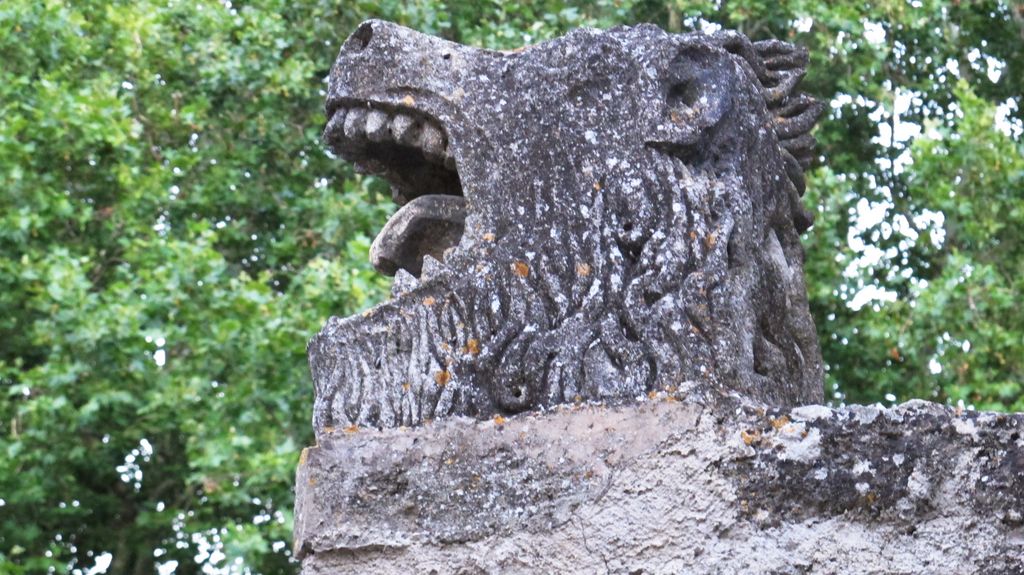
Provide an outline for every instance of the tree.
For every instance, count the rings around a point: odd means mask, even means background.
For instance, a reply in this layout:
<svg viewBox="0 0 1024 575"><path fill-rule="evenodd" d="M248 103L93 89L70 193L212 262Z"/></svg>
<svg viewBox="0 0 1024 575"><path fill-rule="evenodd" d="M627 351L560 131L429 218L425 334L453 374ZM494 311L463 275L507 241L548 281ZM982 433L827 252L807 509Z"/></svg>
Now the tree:
<svg viewBox="0 0 1024 575"><path fill-rule="evenodd" d="M104 553L112 557L111 573L152 573L155 563L179 562L179 573L195 572L200 563L226 565L237 559L254 571L273 573L288 569L292 477L297 450L311 441L308 420L310 390L302 345L330 313L353 313L379 294L381 285L362 256L385 209L368 202L374 187L325 154L319 142L322 83L338 40L323 24L311 30L308 23L346 20L317 7L290 8L285 2L236 8L224 4L135 2L45 3L7 2L0 10L4 57L0 156L5 190L0 200L0 379L4 382L0 542L7 573L86 570Z"/></svg>
<svg viewBox="0 0 1024 575"><path fill-rule="evenodd" d="M299 449L312 441L308 419L312 400L303 346L327 316L351 314L381 298L387 286L367 265L368 241L391 209L384 183L355 175L321 147L323 81L344 35L366 17L380 17L470 44L504 49L541 41L578 26L652 21L673 29L731 27L758 39L778 36L810 47L813 61L804 87L832 105L818 132L823 162L810 173L810 203L819 205L817 225L807 235L810 294L837 400L873 401L921 396L997 409L1022 409L1021 342L1024 320L1015 302L1023 260L1019 227L1024 157L1021 141L1024 10L1018 3L884 0L872 3L789 2L537 1L520 3L422 0L341 3L258 0L252 2L7 0L0 7L0 183L0 424L0 572L82 572L110 560L108 573L152 573L159 564L178 573L209 571L272 573L295 571L289 551L293 472Z"/></svg>

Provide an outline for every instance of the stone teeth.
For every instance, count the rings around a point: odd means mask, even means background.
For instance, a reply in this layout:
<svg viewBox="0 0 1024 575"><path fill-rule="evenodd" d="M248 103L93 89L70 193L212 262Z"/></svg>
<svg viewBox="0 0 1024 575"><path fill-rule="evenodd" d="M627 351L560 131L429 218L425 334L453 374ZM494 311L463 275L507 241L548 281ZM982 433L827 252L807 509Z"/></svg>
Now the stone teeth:
<svg viewBox="0 0 1024 575"><path fill-rule="evenodd" d="M366 142L384 143L392 142L405 146L419 149L426 160L434 164L443 165L450 170L456 170L456 164L444 131L436 122L429 120L418 120L411 114L399 112L391 114L383 110L357 106L352 108L338 108L329 122L337 132L343 132L345 139L355 143Z"/></svg>
<svg viewBox="0 0 1024 575"><path fill-rule="evenodd" d="M406 114L400 113L395 115L390 127L392 136L396 142L413 147L417 143L420 129L414 118Z"/></svg>
<svg viewBox="0 0 1024 575"><path fill-rule="evenodd" d="M447 275L450 271L446 265L429 254L423 256L422 266L419 279L421 283L425 283L426 281Z"/></svg>
<svg viewBox="0 0 1024 575"><path fill-rule="evenodd" d="M369 140L375 142L389 141L391 137L388 114L379 110L371 110L366 117L365 126L366 135Z"/></svg>
<svg viewBox="0 0 1024 575"><path fill-rule="evenodd" d="M408 203L409 199L404 196L402 189L397 186L391 186L391 193L392 201L397 205L401 206Z"/></svg>
<svg viewBox="0 0 1024 575"><path fill-rule="evenodd" d="M445 168L454 171L456 170L456 162L451 152L450 143L445 149L443 157L443 161Z"/></svg>
<svg viewBox="0 0 1024 575"><path fill-rule="evenodd" d="M326 133L333 134L344 131L344 124L348 110L345 108L337 108L329 120L325 130Z"/></svg>
<svg viewBox="0 0 1024 575"><path fill-rule="evenodd" d="M438 163L443 162L444 152L445 147L444 136L440 129L432 123L425 123L420 138L420 146L423 151L425 158L433 162Z"/></svg>
<svg viewBox="0 0 1024 575"><path fill-rule="evenodd" d="M344 132L347 138L351 140L360 140L365 138L365 131L367 114L367 110L362 108L352 108L345 117Z"/></svg>
<svg viewBox="0 0 1024 575"><path fill-rule="evenodd" d="M395 274L391 290L392 298L397 298L411 291L420 285L420 281L405 269L399 268Z"/></svg>

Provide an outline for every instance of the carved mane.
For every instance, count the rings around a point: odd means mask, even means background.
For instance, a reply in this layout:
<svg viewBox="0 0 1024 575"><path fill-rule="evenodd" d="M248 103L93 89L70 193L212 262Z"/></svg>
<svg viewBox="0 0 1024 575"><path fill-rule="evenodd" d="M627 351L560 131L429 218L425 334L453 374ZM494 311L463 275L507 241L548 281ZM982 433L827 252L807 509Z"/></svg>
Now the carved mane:
<svg viewBox="0 0 1024 575"><path fill-rule="evenodd" d="M787 175L801 198L807 189L804 171L811 165L816 140L810 133L824 108L824 104L806 93L795 91L806 72L809 56L806 48L775 39L752 42L745 36L735 31L721 31L712 36L721 47L744 59L754 72L762 87L768 109L774 117L774 128L780 144ZM798 231L802 233L813 224L813 213L803 208L800 202L795 202L794 218Z"/></svg>

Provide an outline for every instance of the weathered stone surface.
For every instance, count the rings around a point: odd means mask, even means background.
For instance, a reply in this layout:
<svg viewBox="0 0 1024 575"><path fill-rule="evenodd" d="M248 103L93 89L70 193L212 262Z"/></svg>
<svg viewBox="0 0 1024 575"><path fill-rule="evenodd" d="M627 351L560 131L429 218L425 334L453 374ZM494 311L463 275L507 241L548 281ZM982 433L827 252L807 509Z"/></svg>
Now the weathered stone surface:
<svg viewBox="0 0 1024 575"><path fill-rule="evenodd" d="M374 243L370 258L379 270L396 276L391 300L354 319L332 318L308 347L316 391L314 425L319 445L303 452L296 491L295 548L306 575L337 573L1024 573L1024 416L961 412L922 401L891 408L856 407L834 410L821 405L821 361L806 301L798 234L811 223L799 200L814 140L808 135L821 106L795 90L807 53L781 41L751 43L738 33L671 35L649 26L573 32L561 39L505 54L459 46L384 22L369 21L348 39L331 74L326 139L341 156L391 181L399 209Z"/></svg>
<svg viewBox="0 0 1024 575"><path fill-rule="evenodd" d="M652 26L574 31L562 38L508 53L464 47L385 22L368 21L346 41L330 76L325 139L340 156L391 181L395 201L406 206L375 242L374 263L387 274L405 269L393 299L355 318L332 318L308 346L316 393L314 424L317 435L352 425L389 428L457 414L483 418L583 400L628 401L695 380L777 405L817 402L822 398L822 364L805 292L799 235L812 220L799 201L814 139L808 134L822 106L794 89L804 72L806 51L780 41L752 42L738 33L673 35ZM428 198L463 198L462 204Z"/></svg>
<svg viewBox="0 0 1024 575"><path fill-rule="evenodd" d="M421 275L423 257L428 256L438 259L443 257L442 246L456 244L463 233L465 212L465 199L459 196L437 195L419 196L403 206L389 220L370 248L370 259L375 267L393 275L401 268L416 276Z"/></svg>
<svg viewBox="0 0 1024 575"><path fill-rule="evenodd" d="M319 446L306 450L300 467L295 542L306 575L326 573L935 573L1024 573L1024 499L1023 416L958 411L926 402L911 402L894 408L806 406L788 410L768 409L739 400L692 393L681 400L662 394L633 406L568 406L544 413L523 414L498 422L455 417L416 428L325 433Z"/></svg>

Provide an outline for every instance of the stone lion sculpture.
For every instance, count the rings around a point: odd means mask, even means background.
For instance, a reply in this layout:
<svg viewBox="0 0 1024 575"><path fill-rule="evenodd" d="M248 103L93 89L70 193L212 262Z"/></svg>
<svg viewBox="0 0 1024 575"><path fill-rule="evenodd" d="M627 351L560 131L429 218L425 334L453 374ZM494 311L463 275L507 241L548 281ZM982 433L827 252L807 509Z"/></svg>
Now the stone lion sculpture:
<svg viewBox="0 0 1024 575"><path fill-rule="evenodd" d="M814 141L809 132L823 107L795 89L807 65L807 52L783 41L752 42L736 32L669 34L652 25L574 31L561 38L510 52L475 49L376 20L363 23L344 44L330 75L325 140L343 159L390 182L398 209L376 239L369 257L382 273L397 274L391 299L360 315L344 319L331 317L308 347L315 382L315 432L350 426L403 427L450 415L485 417L582 401L630 401L649 393L697 383L782 406L822 401L823 367L814 326L808 310L799 235L813 223L800 200Z"/></svg>

